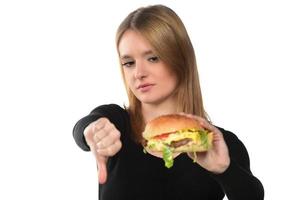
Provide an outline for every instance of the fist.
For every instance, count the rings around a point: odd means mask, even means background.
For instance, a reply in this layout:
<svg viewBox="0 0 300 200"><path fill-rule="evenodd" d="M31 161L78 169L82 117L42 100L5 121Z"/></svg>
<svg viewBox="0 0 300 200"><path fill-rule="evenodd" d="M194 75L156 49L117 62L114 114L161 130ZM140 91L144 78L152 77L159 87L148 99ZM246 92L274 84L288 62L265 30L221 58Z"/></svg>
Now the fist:
<svg viewBox="0 0 300 200"><path fill-rule="evenodd" d="M120 149L121 148L120 133L112 123L106 118L101 118L96 121L92 123L85 129L84 133L87 143L90 147L92 149L96 151L98 155L105 156L112 156L116 154Z"/></svg>
<svg viewBox="0 0 300 200"><path fill-rule="evenodd" d="M120 140L120 133L112 123L106 118L101 118L96 121L91 123L90 125L85 128L84 133L85 139L91 150L95 156L97 162L98 170L98 179L101 184L106 182L107 176L107 172L106 165L108 157L114 156L121 148L122 144Z"/></svg>

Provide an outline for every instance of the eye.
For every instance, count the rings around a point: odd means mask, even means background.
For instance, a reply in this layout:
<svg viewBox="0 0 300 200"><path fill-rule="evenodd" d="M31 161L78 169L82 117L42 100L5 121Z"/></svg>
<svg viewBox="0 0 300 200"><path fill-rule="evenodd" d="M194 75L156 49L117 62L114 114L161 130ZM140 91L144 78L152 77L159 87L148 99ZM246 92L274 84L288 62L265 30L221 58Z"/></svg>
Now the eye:
<svg viewBox="0 0 300 200"><path fill-rule="evenodd" d="M134 61L130 61L122 63L122 66L127 67L132 67L130 66L134 65Z"/></svg>
<svg viewBox="0 0 300 200"><path fill-rule="evenodd" d="M148 57L148 61L155 63L159 61L159 57L157 56L153 56L149 58Z"/></svg>

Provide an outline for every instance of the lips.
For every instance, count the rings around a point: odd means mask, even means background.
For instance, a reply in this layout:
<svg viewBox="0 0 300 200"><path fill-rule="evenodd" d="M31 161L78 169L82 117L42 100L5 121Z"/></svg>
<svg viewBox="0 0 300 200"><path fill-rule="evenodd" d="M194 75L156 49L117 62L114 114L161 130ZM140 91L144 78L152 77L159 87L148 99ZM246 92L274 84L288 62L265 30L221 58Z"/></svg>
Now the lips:
<svg viewBox="0 0 300 200"><path fill-rule="evenodd" d="M142 88L153 85L155 84L151 84L145 83L147 84L141 84L136 88L138 89Z"/></svg>
<svg viewBox="0 0 300 200"><path fill-rule="evenodd" d="M154 84L144 83L146 84L141 84L136 88L142 92L144 92L149 91L152 87L152 86L156 85Z"/></svg>

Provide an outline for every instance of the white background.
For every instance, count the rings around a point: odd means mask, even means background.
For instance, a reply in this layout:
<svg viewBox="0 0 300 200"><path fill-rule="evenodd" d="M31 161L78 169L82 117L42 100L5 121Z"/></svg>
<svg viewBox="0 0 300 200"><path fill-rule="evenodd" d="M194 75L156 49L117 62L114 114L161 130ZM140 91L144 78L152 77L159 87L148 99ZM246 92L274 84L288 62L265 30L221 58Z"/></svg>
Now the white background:
<svg viewBox="0 0 300 200"><path fill-rule="evenodd" d="M0 2L0 134L0 182L1 188L0 199L97 199L98 190L95 161L91 153L84 152L76 146L72 136L72 128L78 120L100 104L115 103L121 105L127 101L119 70L114 40L116 28L128 13L141 6L159 3L165 4L175 10L184 22L192 40L197 56L205 106L214 123L236 133L246 146L250 154L252 171L263 183L265 190L265 199L275 200L294 199L298 197L299 163L299 106L300 28L300 8L296 1L287 0L275 1L260 0L244 1L239 0L217 1L170 1L115 1L111 0L107 3L96 1L73 1L69 0L35 1L17 1L12 0Z"/></svg>

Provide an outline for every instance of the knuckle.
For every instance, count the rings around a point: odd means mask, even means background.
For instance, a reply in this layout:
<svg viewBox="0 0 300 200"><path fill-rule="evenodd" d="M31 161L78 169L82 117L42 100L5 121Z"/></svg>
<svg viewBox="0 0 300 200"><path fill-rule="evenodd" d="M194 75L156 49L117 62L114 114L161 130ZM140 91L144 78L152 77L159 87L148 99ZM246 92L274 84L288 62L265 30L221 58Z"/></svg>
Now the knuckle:
<svg viewBox="0 0 300 200"><path fill-rule="evenodd" d="M120 139L121 135L119 131L118 130L114 130L113 135L114 133L114 138L116 139Z"/></svg>
<svg viewBox="0 0 300 200"><path fill-rule="evenodd" d="M118 150L122 148L122 144L120 140L119 141L118 140L116 144L118 149Z"/></svg>
<svg viewBox="0 0 300 200"><path fill-rule="evenodd" d="M98 141L98 136L96 132L93 136L93 140L96 141Z"/></svg>
<svg viewBox="0 0 300 200"><path fill-rule="evenodd" d="M107 156L107 148L104 149L102 148L97 147L97 155L102 156Z"/></svg>
<svg viewBox="0 0 300 200"><path fill-rule="evenodd" d="M112 131L111 130L111 128L107 125L105 125L103 129L103 131L108 132Z"/></svg>
<svg viewBox="0 0 300 200"><path fill-rule="evenodd" d="M95 134L94 132L93 139L94 142L99 142L103 136L104 135L100 132L96 132Z"/></svg>
<svg viewBox="0 0 300 200"><path fill-rule="evenodd" d="M100 125L95 123L94 125L93 123L92 129L92 133L95 134L96 133L101 129Z"/></svg>
<svg viewBox="0 0 300 200"><path fill-rule="evenodd" d="M102 123L105 124L109 123L109 122L108 118L104 117L102 117L98 120Z"/></svg>
<svg viewBox="0 0 300 200"><path fill-rule="evenodd" d="M101 148L106 148L108 145L108 141L105 139L101 140L97 143L97 145L100 149Z"/></svg>
<svg viewBox="0 0 300 200"><path fill-rule="evenodd" d="M110 127L114 129L116 129L115 125L112 123L110 123Z"/></svg>
<svg viewBox="0 0 300 200"><path fill-rule="evenodd" d="M93 121L94 128L95 130L99 130L103 128L106 124L108 120L107 118L103 117L100 118L94 122Z"/></svg>
<svg viewBox="0 0 300 200"><path fill-rule="evenodd" d="M121 149L122 145L121 141L118 141L113 144L115 145L112 145L107 148L107 152L109 156L113 156Z"/></svg>
<svg viewBox="0 0 300 200"><path fill-rule="evenodd" d="M101 139L107 135L108 133L108 132L105 127L95 133L96 135L97 133L97 137L100 139Z"/></svg>
<svg viewBox="0 0 300 200"><path fill-rule="evenodd" d="M102 148L103 144L102 142L97 142L96 145L98 149Z"/></svg>
<svg viewBox="0 0 300 200"><path fill-rule="evenodd" d="M107 152L108 157L109 156L113 156L115 154L115 150L114 150L113 146L109 146L109 148L108 146L106 150Z"/></svg>
<svg viewBox="0 0 300 200"><path fill-rule="evenodd" d="M84 135L89 137L90 136L95 132L93 130L94 124L91 124L87 126L84 130Z"/></svg>
<svg viewBox="0 0 300 200"><path fill-rule="evenodd" d="M94 131L100 130L102 128L102 124L100 123L95 123L94 126Z"/></svg>
<svg viewBox="0 0 300 200"><path fill-rule="evenodd" d="M110 131L114 131L116 129L114 125L111 123L107 125L107 130Z"/></svg>

